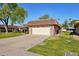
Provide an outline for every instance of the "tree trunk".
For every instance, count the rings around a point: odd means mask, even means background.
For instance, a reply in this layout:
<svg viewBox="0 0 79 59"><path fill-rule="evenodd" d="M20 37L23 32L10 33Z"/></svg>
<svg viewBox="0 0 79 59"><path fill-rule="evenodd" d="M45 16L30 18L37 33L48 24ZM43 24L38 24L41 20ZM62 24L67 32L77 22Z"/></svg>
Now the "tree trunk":
<svg viewBox="0 0 79 59"><path fill-rule="evenodd" d="M8 15L6 19L2 19L1 17L0 21L3 23L6 33L8 33L8 27L9 17Z"/></svg>
<svg viewBox="0 0 79 59"><path fill-rule="evenodd" d="M8 26L9 16L7 16L7 17L4 21L5 25L4 26L7 34L8 32Z"/></svg>
<svg viewBox="0 0 79 59"><path fill-rule="evenodd" d="M8 33L8 26L5 25L5 27L4 25L6 33Z"/></svg>

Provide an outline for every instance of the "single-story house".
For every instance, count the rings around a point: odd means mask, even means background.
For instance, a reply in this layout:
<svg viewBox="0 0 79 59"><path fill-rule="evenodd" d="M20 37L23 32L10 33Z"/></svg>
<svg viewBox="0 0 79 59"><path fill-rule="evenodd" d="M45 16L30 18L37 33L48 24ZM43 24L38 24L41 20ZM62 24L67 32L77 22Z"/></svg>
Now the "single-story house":
<svg viewBox="0 0 79 59"><path fill-rule="evenodd" d="M8 31L11 32L14 30L16 30L14 31L18 30L18 26L14 26L8 25ZM5 32L5 28L4 25L0 25L0 32Z"/></svg>
<svg viewBox="0 0 79 59"><path fill-rule="evenodd" d="M28 22L27 26L29 27L29 34L38 35L54 35L59 33L60 27L57 21L53 19L44 19L40 20L36 20Z"/></svg>
<svg viewBox="0 0 79 59"><path fill-rule="evenodd" d="M28 27L27 26L25 30L24 27L20 26L17 26L13 25L15 26L9 25L8 26L8 32L14 32L12 31L19 32L24 32L28 31ZM4 25L1 25L0 23L0 32L5 32L6 31Z"/></svg>
<svg viewBox="0 0 79 59"><path fill-rule="evenodd" d="M18 28L20 32L22 32L26 33L27 32L28 34L28 27L26 26L27 27L23 26L19 26Z"/></svg>
<svg viewBox="0 0 79 59"><path fill-rule="evenodd" d="M79 22L77 22L75 24L74 23L75 33L79 35Z"/></svg>

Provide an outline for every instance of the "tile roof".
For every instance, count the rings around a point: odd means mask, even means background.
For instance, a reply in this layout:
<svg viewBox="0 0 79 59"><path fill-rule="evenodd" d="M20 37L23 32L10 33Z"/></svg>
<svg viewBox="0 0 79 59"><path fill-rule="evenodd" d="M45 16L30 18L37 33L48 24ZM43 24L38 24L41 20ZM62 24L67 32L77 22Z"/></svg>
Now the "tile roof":
<svg viewBox="0 0 79 59"><path fill-rule="evenodd" d="M8 28L19 28L19 26L16 26L8 25ZM0 28L4 28L4 25L0 25Z"/></svg>
<svg viewBox="0 0 79 59"><path fill-rule="evenodd" d="M43 19L41 20L37 20L28 22L28 24L26 25L31 26L43 26L54 25L58 25L58 22L56 20L52 19L49 19L45 20L47 19Z"/></svg>

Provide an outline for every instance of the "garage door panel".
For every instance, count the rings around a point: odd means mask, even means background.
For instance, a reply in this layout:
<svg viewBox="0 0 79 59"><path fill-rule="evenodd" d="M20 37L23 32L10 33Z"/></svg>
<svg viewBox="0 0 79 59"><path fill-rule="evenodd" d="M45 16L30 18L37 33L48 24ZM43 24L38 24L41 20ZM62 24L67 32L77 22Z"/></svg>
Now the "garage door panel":
<svg viewBox="0 0 79 59"><path fill-rule="evenodd" d="M36 27L32 28L32 34L44 35L50 35L50 27Z"/></svg>

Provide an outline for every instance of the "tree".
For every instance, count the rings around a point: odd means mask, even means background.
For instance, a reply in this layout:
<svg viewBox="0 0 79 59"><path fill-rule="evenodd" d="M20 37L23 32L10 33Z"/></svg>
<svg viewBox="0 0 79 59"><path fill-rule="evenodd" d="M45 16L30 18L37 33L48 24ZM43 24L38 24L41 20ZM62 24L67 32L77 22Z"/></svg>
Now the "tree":
<svg viewBox="0 0 79 59"><path fill-rule="evenodd" d="M67 29L68 27L68 21L66 19L62 25L63 28Z"/></svg>
<svg viewBox="0 0 79 59"><path fill-rule="evenodd" d="M23 8L18 5L19 4L13 3L4 3L6 4L2 3L0 5L0 20L3 24L5 28L7 34L8 30L8 24L10 20L12 26L13 25L16 23L20 23L19 24L23 22L25 18L26 16L27 18L27 11Z"/></svg>
<svg viewBox="0 0 79 59"><path fill-rule="evenodd" d="M79 21L79 20L72 20L71 23L73 26L75 22Z"/></svg>
<svg viewBox="0 0 79 59"><path fill-rule="evenodd" d="M38 18L40 19L49 19L50 18L49 15L44 15L40 17Z"/></svg>

